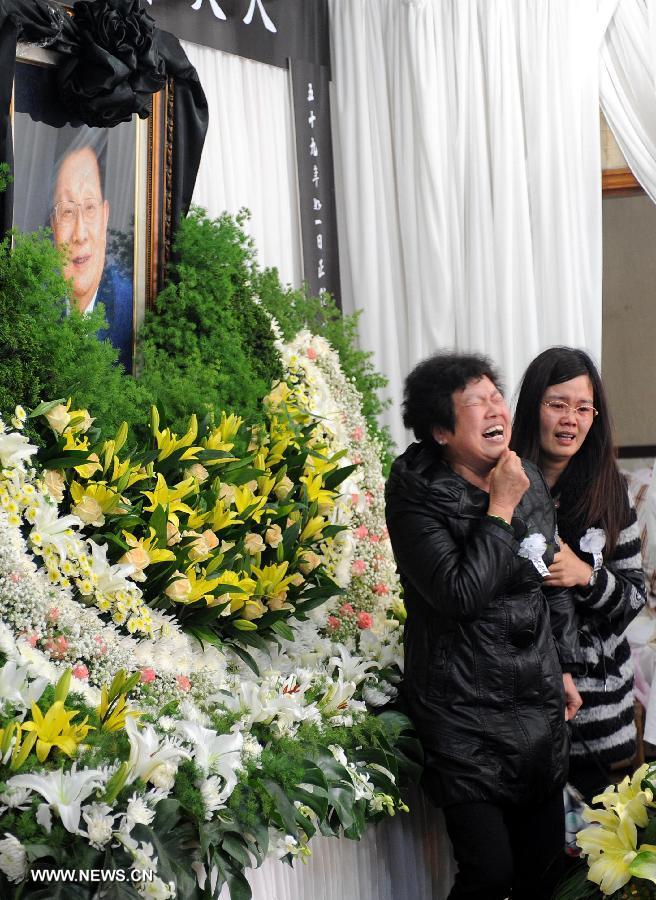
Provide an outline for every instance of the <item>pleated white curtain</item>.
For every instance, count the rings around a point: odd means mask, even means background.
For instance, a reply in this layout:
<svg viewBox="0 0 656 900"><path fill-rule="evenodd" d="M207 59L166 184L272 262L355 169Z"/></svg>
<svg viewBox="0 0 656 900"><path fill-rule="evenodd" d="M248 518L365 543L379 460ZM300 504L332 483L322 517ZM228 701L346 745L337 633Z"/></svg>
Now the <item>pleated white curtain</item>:
<svg viewBox="0 0 656 900"><path fill-rule="evenodd" d="M620 0L606 32L601 54L600 79L600 100L605 116L632 171L652 200L656 203L656 4L651 0Z"/></svg>
<svg viewBox="0 0 656 900"><path fill-rule="evenodd" d="M184 49L199 74L209 105L209 126L193 197L194 203L207 209L211 216L216 217L226 210L233 214L243 207L250 209L252 217L246 229L254 239L260 264L267 267L277 267L283 282L299 287L302 281L298 193L293 122L288 71L187 42L182 42Z"/></svg>
<svg viewBox="0 0 656 900"><path fill-rule="evenodd" d="M561 342L587 348L599 360L601 348L601 208L598 73L601 7L608 16L608 0L446 0L330 0L333 59L333 113L343 298L346 311L362 307L361 342L390 381L392 404L386 419L400 448L407 442L400 417L403 378L418 360L439 348L452 347L488 352L500 366L512 390L532 356L547 346Z"/></svg>

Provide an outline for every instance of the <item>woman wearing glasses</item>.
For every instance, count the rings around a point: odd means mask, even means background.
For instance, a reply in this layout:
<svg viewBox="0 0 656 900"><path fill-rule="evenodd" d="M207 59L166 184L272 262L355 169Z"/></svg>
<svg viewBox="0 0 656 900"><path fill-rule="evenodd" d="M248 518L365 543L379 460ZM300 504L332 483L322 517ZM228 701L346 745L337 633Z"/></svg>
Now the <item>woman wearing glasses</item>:
<svg viewBox="0 0 656 900"><path fill-rule="evenodd" d="M644 585L636 513L615 462L610 416L601 378L591 358L581 350L556 346L541 353L527 368L520 388L510 446L521 456L538 464L549 486L557 508L560 549L549 569L549 585L573 590L578 615L581 646L587 670L574 680L584 701L571 736L570 779L588 799L608 783L603 770L631 757L636 749L630 648L623 631L645 603Z"/></svg>

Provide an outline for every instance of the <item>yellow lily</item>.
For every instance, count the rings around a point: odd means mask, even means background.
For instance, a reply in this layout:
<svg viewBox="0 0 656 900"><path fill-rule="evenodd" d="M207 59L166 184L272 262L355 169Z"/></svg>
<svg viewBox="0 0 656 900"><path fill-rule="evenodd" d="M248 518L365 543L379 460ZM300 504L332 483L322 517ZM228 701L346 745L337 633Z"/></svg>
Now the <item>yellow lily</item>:
<svg viewBox="0 0 656 900"><path fill-rule="evenodd" d="M56 747L70 757L74 755L78 745L86 736L92 728L86 724L87 718L81 723L77 725L71 724L73 719L79 714L76 710L70 712L65 709L63 701L57 700L52 705L44 716L36 703L32 703L32 720L22 724L23 731L33 731L37 734L36 747L36 754L39 761L44 762L47 758L52 748Z"/></svg>
<svg viewBox="0 0 656 900"><path fill-rule="evenodd" d="M649 765L644 763L631 777L627 776L617 785L611 785L603 792L593 798L593 803L601 803L605 810L611 810L617 816L627 815L640 827L646 827L649 817L646 808L656 808L656 804L651 790L642 790L641 784L649 769ZM599 821L597 810L586 811L592 821Z"/></svg>
<svg viewBox="0 0 656 900"><path fill-rule="evenodd" d="M123 535L128 546L133 549L141 549L147 554L150 564L155 564L161 562L174 560L176 558L173 551L166 549L160 549L158 546L158 540L156 532L154 528L150 528L148 537L139 539L134 535L124 530Z"/></svg>
<svg viewBox="0 0 656 900"><path fill-rule="evenodd" d="M229 599L231 603L231 613L241 609L254 592L256 584L253 579L230 570L225 570L218 578L214 588L215 596L207 598L207 606L214 606L219 605ZM240 589L235 593L234 588Z"/></svg>
<svg viewBox="0 0 656 900"><path fill-rule="evenodd" d="M139 717L141 713L135 710L128 710L126 706L126 698L125 694L121 694L115 699L113 707L110 712L109 689L104 685L101 690L101 702L97 710L98 715L101 722L101 732L119 731L124 729L127 717L134 718Z"/></svg>
<svg viewBox="0 0 656 900"><path fill-rule="evenodd" d="M168 510L168 520L177 525L178 521L177 512L183 512L189 514L194 512L192 508L182 502L183 498L197 491L197 481L191 477L180 482L173 488L169 488L163 475L158 472L155 490L141 492L150 502L150 506L143 507L145 511L154 512L159 505Z"/></svg>
<svg viewBox="0 0 656 900"><path fill-rule="evenodd" d="M335 492L323 487L323 474L308 474L300 477L299 481L305 485L309 503L317 502L321 508L328 509L334 505Z"/></svg>
<svg viewBox="0 0 656 900"><path fill-rule="evenodd" d="M285 577L288 567L288 560L278 564L271 564L261 568L254 566L251 567L252 573L257 577L256 589L255 593L260 596L270 596L287 590L288 586L292 583L294 576L289 576Z"/></svg>
<svg viewBox="0 0 656 900"><path fill-rule="evenodd" d="M154 405L151 409L151 429L154 436L159 450L158 459L160 461L167 458L179 449L187 448L180 458L182 460L194 460L203 448L199 446L192 446L198 434L198 425L196 415L192 414L189 421L188 429L184 436L179 438L167 428L162 431L159 430L159 412Z"/></svg>
<svg viewBox="0 0 656 900"><path fill-rule="evenodd" d="M76 506L80 506L85 498L95 502L103 513L108 515L124 513L126 509L122 504L122 498L116 491L102 482L89 482L84 486L74 480L70 487L71 495Z"/></svg>
<svg viewBox="0 0 656 900"><path fill-rule="evenodd" d="M174 573L174 579L176 575L182 589L176 591L176 580L172 582L165 592L173 601L185 604L190 604L205 598L209 606L213 598L213 593L219 580L218 576L214 578L207 578L205 572L201 569L200 577L196 574L195 566L191 565L181 578L182 573Z"/></svg>
<svg viewBox="0 0 656 900"><path fill-rule="evenodd" d="M202 442L205 449L215 451L220 451L229 453L234 447L234 439L240 428L244 419L233 414L227 417L222 411L221 422ZM233 461L237 458L232 456L220 459L206 460L205 465L210 466Z"/></svg>
<svg viewBox="0 0 656 900"><path fill-rule="evenodd" d="M256 497L248 487L245 485L240 487L235 487L234 494L234 502L238 513L241 515L250 507L252 508L247 517L258 523L260 522L267 499L266 497Z"/></svg>
<svg viewBox="0 0 656 900"><path fill-rule="evenodd" d="M326 524L326 520L320 516L316 516L310 518L301 532L299 540L301 543L305 542L314 541L320 538L323 528Z"/></svg>
<svg viewBox="0 0 656 900"><path fill-rule="evenodd" d="M129 473L127 482L125 486L129 487L147 478L148 474L142 466L132 466L130 458L122 461L115 455L112 462L112 471L110 479L110 483L116 483L122 479L126 473Z"/></svg>

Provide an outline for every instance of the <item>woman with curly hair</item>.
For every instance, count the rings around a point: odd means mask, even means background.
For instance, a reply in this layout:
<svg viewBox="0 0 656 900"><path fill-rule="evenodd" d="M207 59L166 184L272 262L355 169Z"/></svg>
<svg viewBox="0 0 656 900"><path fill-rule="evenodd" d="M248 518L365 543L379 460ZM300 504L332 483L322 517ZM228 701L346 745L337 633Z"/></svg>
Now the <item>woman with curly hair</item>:
<svg viewBox="0 0 656 900"><path fill-rule="evenodd" d="M500 389L498 375L488 359L474 355L444 353L421 362L405 380L404 421L418 439L394 462L386 490L386 514L390 537L402 581L407 612L404 636L405 660L403 694L425 750L424 787L433 803L442 807L459 869L449 900L502 900L512 891L513 900L548 900L558 877L564 842L563 786L567 774L568 739L565 718L573 716L580 703L571 675L579 662L571 592L545 587L545 575L554 555L555 513L546 485L536 466L509 450L510 413Z"/></svg>

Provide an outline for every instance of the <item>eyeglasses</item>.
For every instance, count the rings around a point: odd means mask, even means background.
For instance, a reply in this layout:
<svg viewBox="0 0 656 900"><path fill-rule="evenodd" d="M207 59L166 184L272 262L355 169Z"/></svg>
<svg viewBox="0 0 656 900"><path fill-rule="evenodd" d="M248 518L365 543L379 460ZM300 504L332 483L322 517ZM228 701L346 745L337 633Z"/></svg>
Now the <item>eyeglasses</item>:
<svg viewBox="0 0 656 900"><path fill-rule="evenodd" d="M568 412L576 413L580 418L593 418L598 415L598 411L590 404L581 404L577 407L573 407L561 400L548 400L541 403L551 411L560 416Z"/></svg>
<svg viewBox="0 0 656 900"><path fill-rule="evenodd" d="M97 219L102 205L102 201L92 198L88 198L79 203L68 201L59 201L53 208L54 218L58 225L66 227L73 227L77 219L79 209L85 223L90 224L94 223Z"/></svg>

